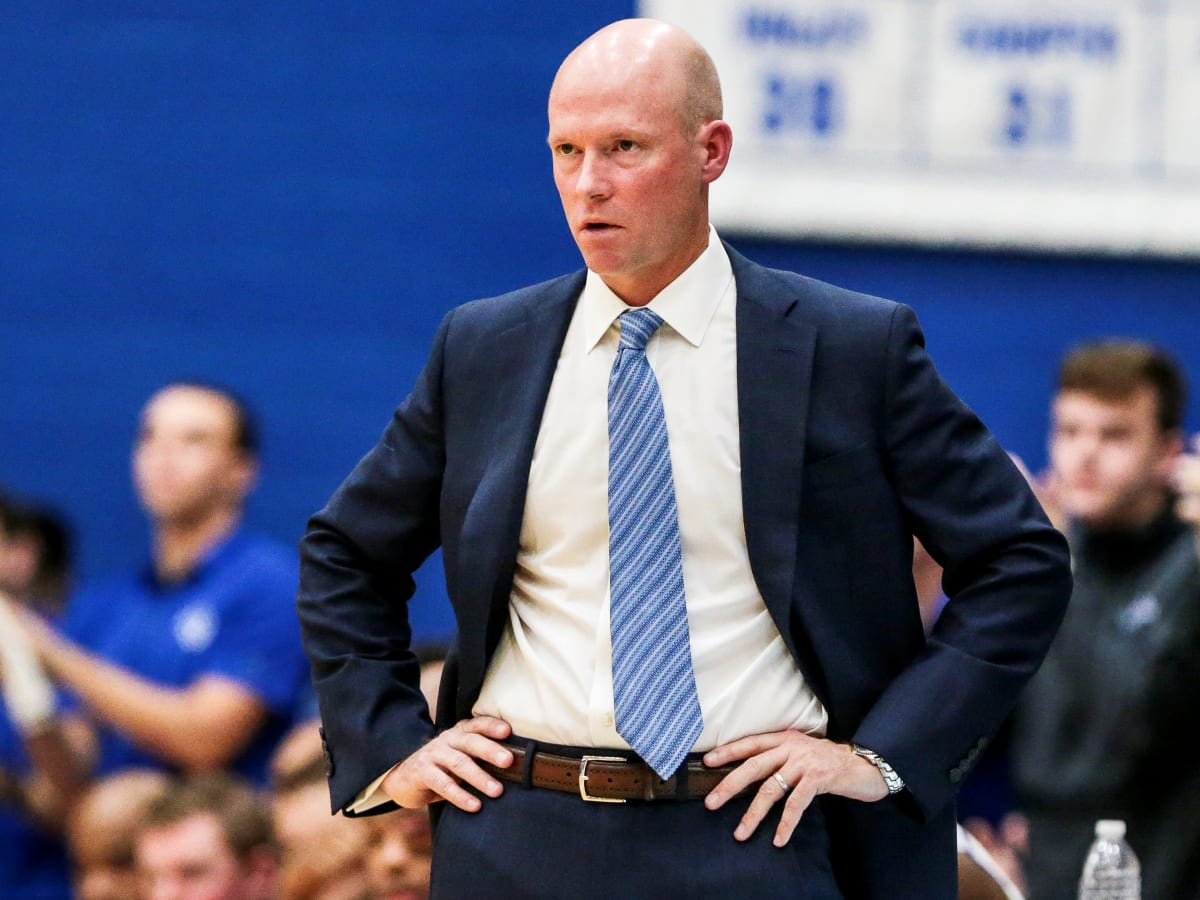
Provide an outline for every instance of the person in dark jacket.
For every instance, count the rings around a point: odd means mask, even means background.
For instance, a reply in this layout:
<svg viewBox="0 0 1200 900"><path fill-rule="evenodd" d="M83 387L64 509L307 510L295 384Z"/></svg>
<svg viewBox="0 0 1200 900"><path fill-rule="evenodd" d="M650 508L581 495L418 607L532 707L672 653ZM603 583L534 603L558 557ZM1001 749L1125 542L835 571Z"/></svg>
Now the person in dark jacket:
<svg viewBox="0 0 1200 900"><path fill-rule="evenodd" d="M1050 496L1063 515L1073 552L1075 591L1068 614L1044 664L1022 697L1014 731L1014 769L1018 798L1029 821L1027 884L1030 900L1073 900L1096 818L1127 820L1129 840L1142 864L1144 897L1177 900L1200 898L1200 758L1193 751L1200 733L1194 699L1200 689L1200 532L1198 458L1184 452L1185 379L1177 363L1158 348L1131 341L1105 341L1072 350L1063 363L1052 411Z"/></svg>

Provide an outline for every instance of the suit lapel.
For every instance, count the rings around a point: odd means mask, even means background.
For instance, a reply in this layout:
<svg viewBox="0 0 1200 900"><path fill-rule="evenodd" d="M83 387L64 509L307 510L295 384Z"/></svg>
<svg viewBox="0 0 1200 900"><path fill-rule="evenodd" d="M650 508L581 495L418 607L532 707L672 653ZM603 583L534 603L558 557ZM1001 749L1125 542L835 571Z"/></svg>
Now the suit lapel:
<svg viewBox="0 0 1200 900"><path fill-rule="evenodd" d="M730 250L737 287L737 364L743 511L749 557L754 577L768 609L794 657L799 659L792 630L791 611L798 539L801 481L816 329L793 314L799 300L793 292L787 292L763 269Z"/></svg>
<svg viewBox="0 0 1200 900"><path fill-rule="evenodd" d="M470 704L481 686L486 666L502 634L510 598L532 457L552 378L583 281L582 272L527 296L511 318L513 322L490 336L484 352L488 356L486 398L479 408L486 420L479 423L477 444L482 475L464 529L478 537L467 577L472 586L463 596L487 605L476 616L467 615L460 621L485 623L483 630L462 630L459 702Z"/></svg>

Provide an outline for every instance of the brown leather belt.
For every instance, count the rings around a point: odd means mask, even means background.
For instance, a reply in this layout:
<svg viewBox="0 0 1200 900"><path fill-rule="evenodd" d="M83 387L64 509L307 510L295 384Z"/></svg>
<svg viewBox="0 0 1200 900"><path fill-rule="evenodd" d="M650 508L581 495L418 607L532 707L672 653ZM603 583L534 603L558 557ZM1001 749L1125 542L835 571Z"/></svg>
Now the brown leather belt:
<svg viewBox="0 0 1200 900"><path fill-rule="evenodd" d="M731 765L713 768L707 767L698 759L689 759L672 778L663 780L643 761L603 755L562 755L536 750L528 761L526 747L508 743L506 747L513 753L514 761L509 768L501 768L483 760L478 761L482 768L501 780L547 789L578 794L586 801L620 803L629 800L649 801L662 800L696 800L704 797L736 767Z"/></svg>

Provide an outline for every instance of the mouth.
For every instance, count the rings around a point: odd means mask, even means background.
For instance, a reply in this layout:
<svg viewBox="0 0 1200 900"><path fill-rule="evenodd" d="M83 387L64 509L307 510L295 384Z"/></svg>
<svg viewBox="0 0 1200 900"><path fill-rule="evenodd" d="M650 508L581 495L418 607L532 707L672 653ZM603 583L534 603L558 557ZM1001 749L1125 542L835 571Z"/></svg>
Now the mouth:
<svg viewBox="0 0 1200 900"><path fill-rule="evenodd" d="M616 228L620 227L607 222L595 221L589 221L584 223L582 231L589 233L602 233L618 229Z"/></svg>

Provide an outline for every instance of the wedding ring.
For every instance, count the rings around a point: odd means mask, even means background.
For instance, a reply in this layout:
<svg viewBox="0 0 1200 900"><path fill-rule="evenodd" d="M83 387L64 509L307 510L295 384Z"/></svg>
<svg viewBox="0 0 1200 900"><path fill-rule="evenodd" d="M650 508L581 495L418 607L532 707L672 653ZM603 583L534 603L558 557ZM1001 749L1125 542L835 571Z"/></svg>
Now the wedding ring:
<svg viewBox="0 0 1200 900"><path fill-rule="evenodd" d="M784 793L790 792L790 787L787 782L777 770L772 776Z"/></svg>

